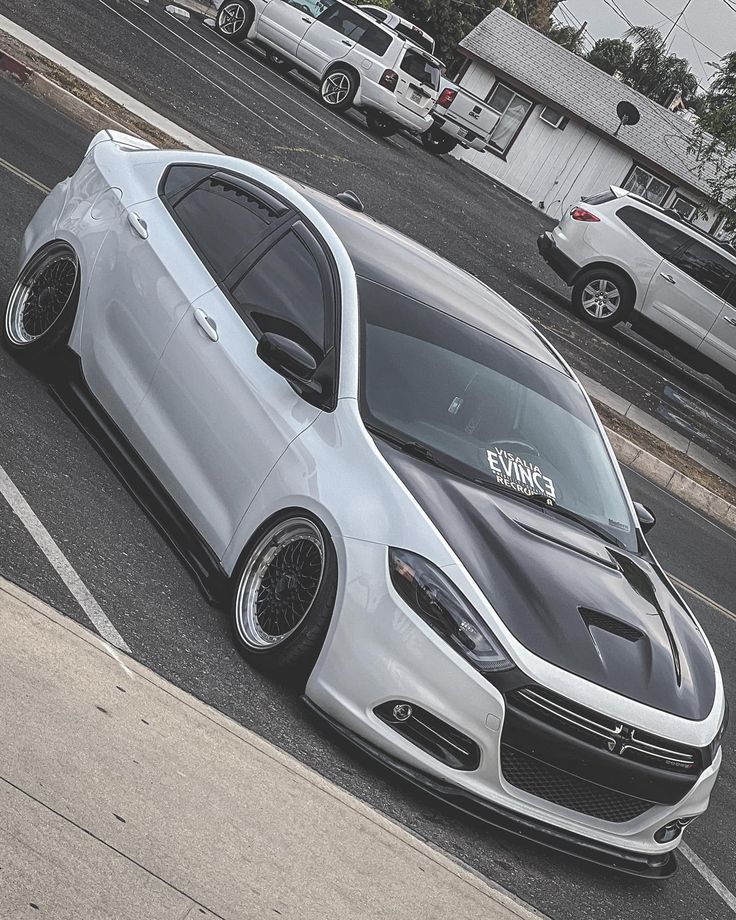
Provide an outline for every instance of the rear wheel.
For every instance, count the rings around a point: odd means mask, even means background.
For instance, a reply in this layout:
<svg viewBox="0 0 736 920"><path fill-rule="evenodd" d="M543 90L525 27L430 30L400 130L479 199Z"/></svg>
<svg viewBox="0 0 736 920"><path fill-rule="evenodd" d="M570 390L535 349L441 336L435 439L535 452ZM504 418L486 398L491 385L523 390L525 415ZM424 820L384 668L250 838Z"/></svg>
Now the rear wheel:
<svg viewBox="0 0 736 920"><path fill-rule="evenodd" d="M370 108L366 113L366 121L369 128L374 134L383 137L388 137L397 133L400 129L400 125L389 116L384 113Z"/></svg>
<svg viewBox="0 0 736 920"><path fill-rule="evenodd" d="M290 511L270 521L248 548L238 571L237 587L233 597L232 615L235 638L241 653L260 669L301 679L306 677L321 649L332 614L335 598L337 579L336 555L328 533L320 521L303 512Z"/></svg>
<svg viewBox="0 0 736 920"><path fill-rule="evenodd" d="M79 265L76 253L67 243L55 241L35 253L21 271L11 291L5 312L2 330L3 344L10 353L22 360L37 361L59 351L67 342L78 304L80 286Z"/></svg>
<svg viewBox="0 0 736 920"><path fill-rule="evenodd" d="M442 131L435 124L421 135L421 140L424 147L430 152L435 155L441 155L449 152L457 146L457 141L449 135Z"/></svg>
<svg viewBox="0 0 736 920"><path fill-rule="evenodd" d="M355 97L358 87L358 82L356 76L351 70L337 66L330 71L323 77L320 87L320 98L325 105L335 111L341 112L350 108Z"/></svg>
<svg viewBox="0 0 736 920"><path fill-rule="evenodd" d="M611 327L628 318L633 309L635 296L630 282L622 273L612 269L603 267L592 269L581 274L575 283L572 294L572 304L575 313L590 324L599 327Z"/></svg>
<svg viewBox="0 0 736 920"><path fill-rule="evenodd" d="M225 2L219 9L216 19L216 29L219 34L226 38L235 42L239 42L245 39L253 20L253 10L249 4L241 2Z"/></svg>
<svg viewBox="0 0 736 920"><path fill-rule="evenodd" d="M290 61L269 49L265 52L266 59L269 65L275 70L286 75L294 68Z"/></svg>

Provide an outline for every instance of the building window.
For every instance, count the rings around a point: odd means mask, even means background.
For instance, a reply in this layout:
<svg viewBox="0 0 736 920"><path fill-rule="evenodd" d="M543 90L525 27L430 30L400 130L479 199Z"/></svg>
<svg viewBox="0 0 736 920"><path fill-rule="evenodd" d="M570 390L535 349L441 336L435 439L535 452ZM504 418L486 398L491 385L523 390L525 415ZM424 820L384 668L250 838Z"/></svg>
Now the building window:
<svg viewBox="0 0 736 920"><path fill-rule="evenodd" d="M693 202L678 193L675 196L674 200L670 206L674 210L684 219L688 221L692 221L696 215L697 209L697 205Z"/></svg>
<svg viewBox="0 0 736 920"><path fill-rule="evenodd" d="M672 189L672 186L640 166L635 165L623 183L623 188L661 206Z"/></svg>
<svg viewBox="0 0 736 920"><path fill-rule="evenodd" d="M736 240L736 220L732 217L724 216L717 219L715 224L711 231L712 235L720 241L732 243Z"/></svg>
<svg viewBox="0 0 736 920"><path fill-rule="evenodd" d="M490 135L490 145L505 154L513 143L533 105L530 101L526 99L504 84L497 81L486 100L490 108L499 114L499 120Z"/></svg>

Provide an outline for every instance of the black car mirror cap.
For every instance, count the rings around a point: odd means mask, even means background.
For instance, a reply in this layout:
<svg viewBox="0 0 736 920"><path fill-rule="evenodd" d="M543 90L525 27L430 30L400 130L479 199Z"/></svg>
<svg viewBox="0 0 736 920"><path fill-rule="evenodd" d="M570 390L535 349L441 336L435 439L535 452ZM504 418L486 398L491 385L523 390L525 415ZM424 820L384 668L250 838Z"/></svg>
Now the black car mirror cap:
<svg viewBox="0 0 736 920"><path fill-rule="evenodd" d="M316 394L321 393L322 387L318 382L311 379L317 370L318 363L309 351L297 342L290 338L276 333L269 332L263 334L258 342L257 355L266 364L301 390Z"/></svg>
<svg viewBox="0 0 736 920"><path fill-rule="evenodd" d="M656 517L652 511L640 502L634 502L634 507L642 532L646 534L653 528L656 523Z"/></svg>

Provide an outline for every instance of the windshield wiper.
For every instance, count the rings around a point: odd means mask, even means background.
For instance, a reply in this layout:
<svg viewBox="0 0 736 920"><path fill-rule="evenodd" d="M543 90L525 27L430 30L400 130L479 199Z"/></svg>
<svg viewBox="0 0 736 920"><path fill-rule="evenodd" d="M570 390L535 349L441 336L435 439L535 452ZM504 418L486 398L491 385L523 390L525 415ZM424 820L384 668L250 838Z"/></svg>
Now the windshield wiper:
<svg viewBox="0 0 736 920"><path fill-rule="evenodd" d="M417 458L425 461L443 470L457 475L461 475L457 470L439 460L432 450L419 442L412 440L406 440L398 436L378 427L370 425L366 425L367 430L395 446L401 451Z"/></svg>
<svg viewBox="0 0 736 920"><path fill-rule="evenodd" d="M585 517L563 506L558 505L552 498L542 492L529 494L514 490L489 480L477 477L474 482L483 486L499 491L508 496L529 502L545 510L551 511L574 522L590 531L605 541L625 549L626 545L603 527L596 524Z"/></svg>

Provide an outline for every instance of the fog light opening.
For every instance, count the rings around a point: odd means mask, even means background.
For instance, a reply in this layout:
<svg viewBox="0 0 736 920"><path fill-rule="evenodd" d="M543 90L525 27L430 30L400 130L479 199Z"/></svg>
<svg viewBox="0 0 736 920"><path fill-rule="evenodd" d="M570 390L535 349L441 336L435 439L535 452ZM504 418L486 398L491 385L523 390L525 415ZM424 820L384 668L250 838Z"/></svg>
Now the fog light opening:
<svg viewBox="0 0 736 920"><path fill-rule="evenodd" d="M659 843L668 843L678 838L684 829L694 820L696 816L690 816L677 819L665 825L656 831L653 838Z"/></svg>

